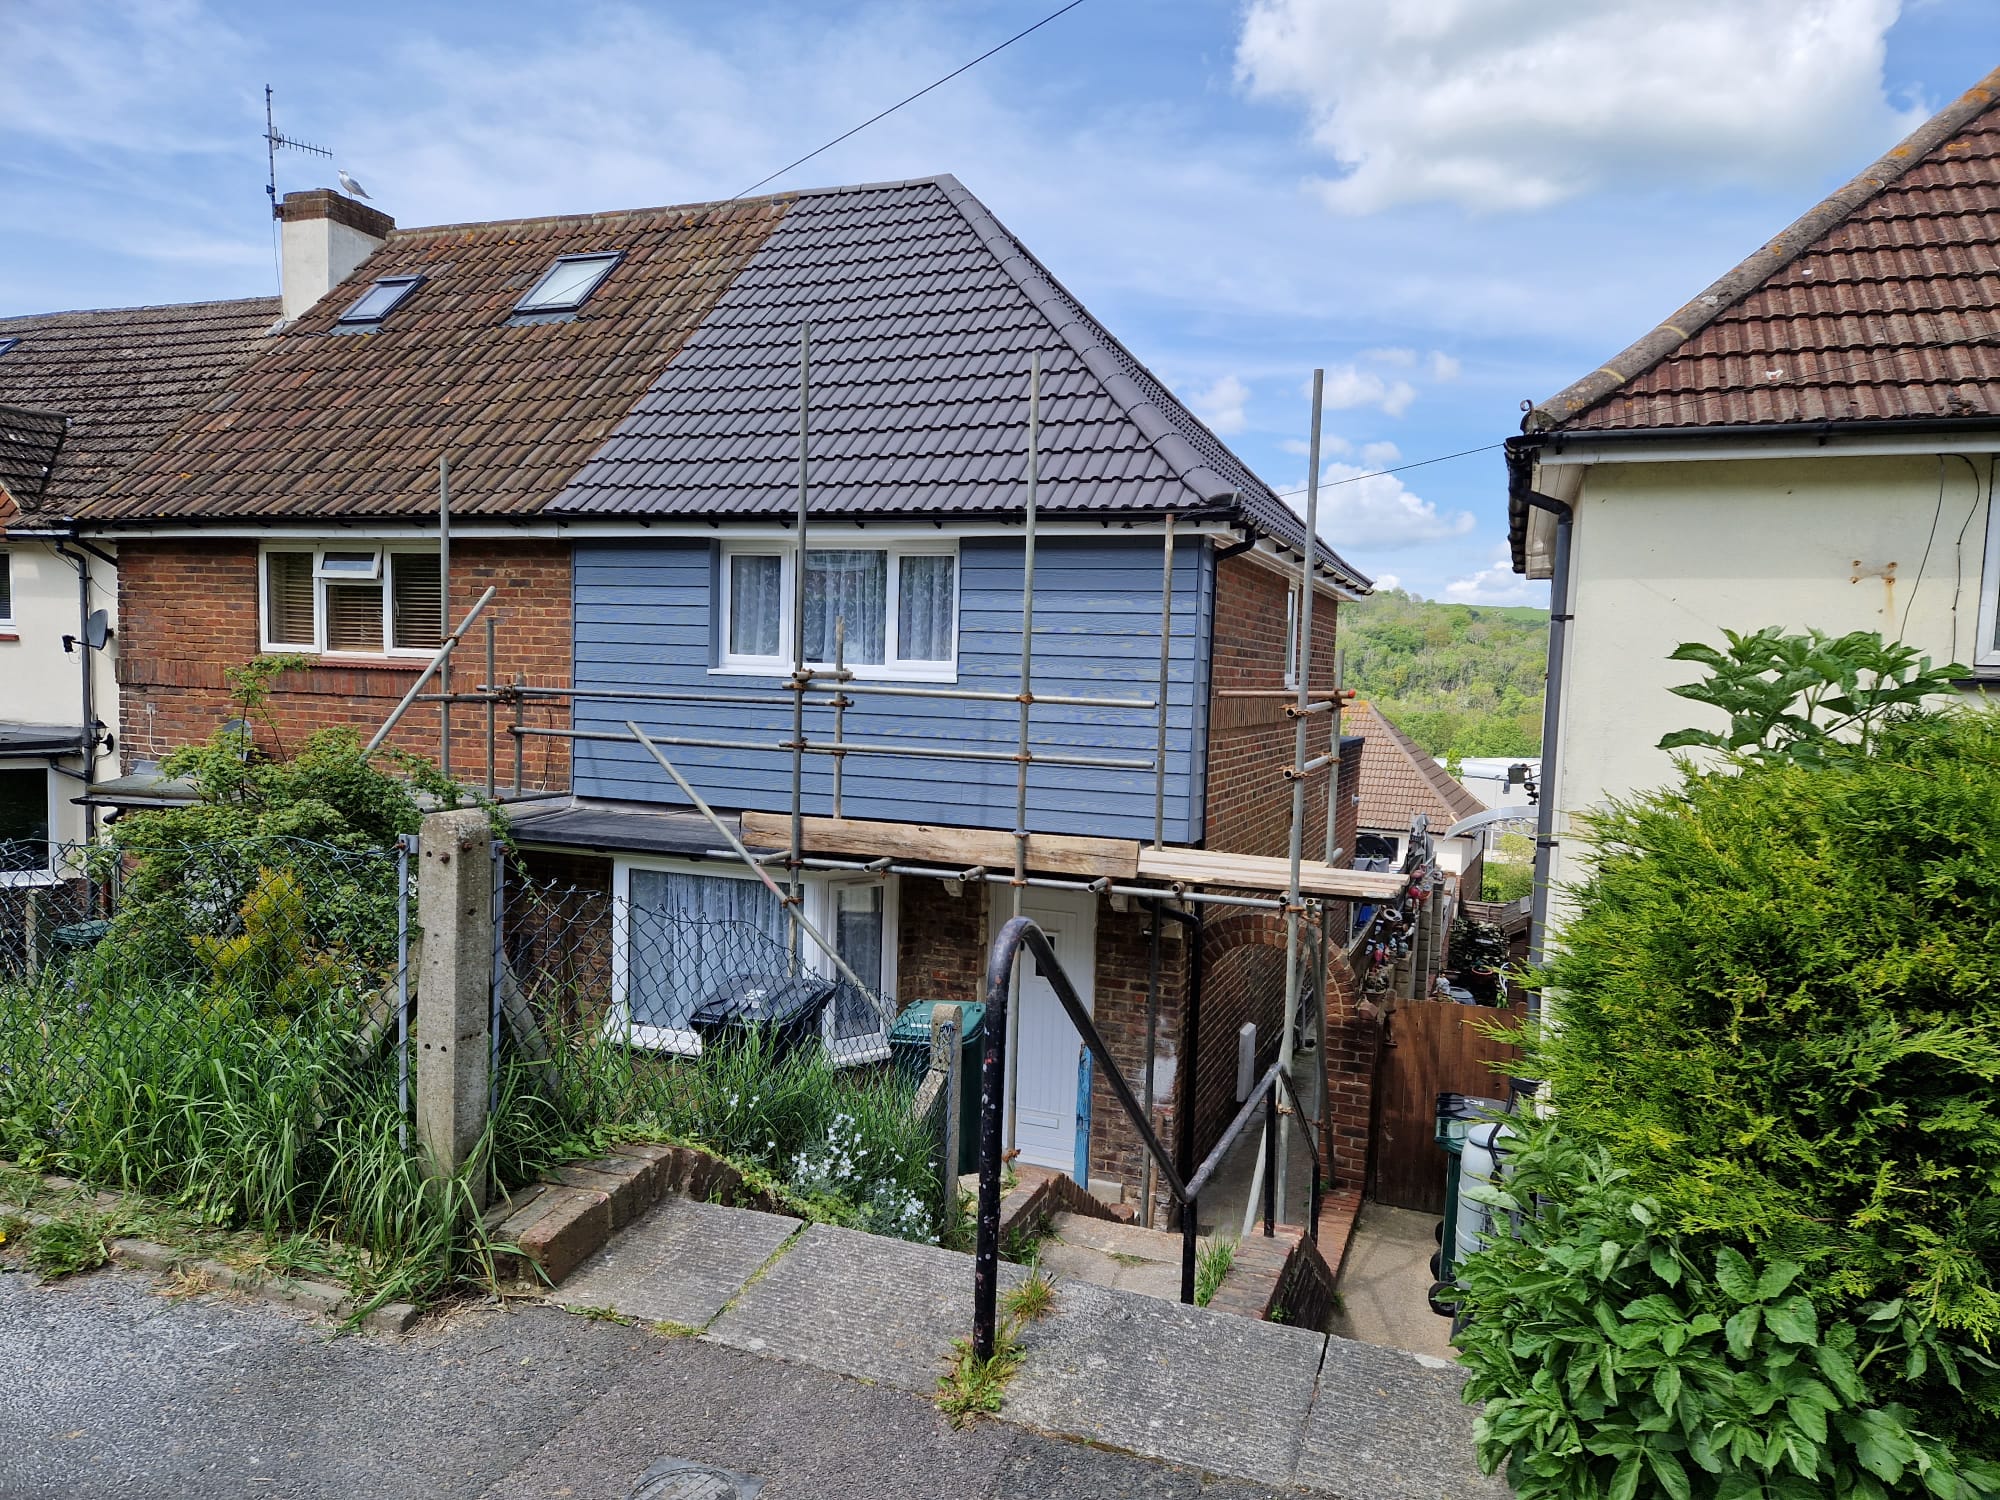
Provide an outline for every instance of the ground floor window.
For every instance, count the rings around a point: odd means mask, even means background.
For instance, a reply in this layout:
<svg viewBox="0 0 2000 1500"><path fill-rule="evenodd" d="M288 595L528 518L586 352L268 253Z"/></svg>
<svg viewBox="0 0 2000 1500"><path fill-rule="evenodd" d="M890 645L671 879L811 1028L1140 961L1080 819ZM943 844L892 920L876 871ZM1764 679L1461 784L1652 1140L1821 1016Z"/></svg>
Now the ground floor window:
<svg viewBox="0 0 2000 1500"><path fill-rule="evenodd" d="M617 938L614 954L614 1024L636 1044L691 1056L702 1050L694 1013L710 1000L747 979L788 974L792 965L792 923L782 902L747 870L664 862L619 862L614 875ZM854 879L815 875L804 886L805 916L837 947L841 959L869 991L892 1006L895 986L895 888L893 880L876 877ZM875 999L857 989L809 936L802 940L800 962L806 972L835 982L834 994L821 1015L821 1038L837 1062L873 1061L888 1056L886 1025Z"/></svg>
<svg viewBox="0 0 2000 1500"><path fill-rule="evenodd" d="M47 875L51 869L51 771L38 767L0 767L0 882L12 877Z"/></svg>

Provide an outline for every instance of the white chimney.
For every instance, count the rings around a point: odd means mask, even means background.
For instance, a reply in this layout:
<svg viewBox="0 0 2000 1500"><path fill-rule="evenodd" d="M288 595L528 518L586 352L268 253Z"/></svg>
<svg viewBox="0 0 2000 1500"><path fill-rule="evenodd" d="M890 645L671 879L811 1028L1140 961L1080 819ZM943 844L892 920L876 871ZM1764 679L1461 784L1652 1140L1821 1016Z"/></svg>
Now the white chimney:
<svg viewBox="0 0 2000 1500"><path fill-rule="evenodd" d="M281 212L282 317L288 322L300 316L345 279L384 242L395 226L392 218L330 189L285 194Z"/></svg>

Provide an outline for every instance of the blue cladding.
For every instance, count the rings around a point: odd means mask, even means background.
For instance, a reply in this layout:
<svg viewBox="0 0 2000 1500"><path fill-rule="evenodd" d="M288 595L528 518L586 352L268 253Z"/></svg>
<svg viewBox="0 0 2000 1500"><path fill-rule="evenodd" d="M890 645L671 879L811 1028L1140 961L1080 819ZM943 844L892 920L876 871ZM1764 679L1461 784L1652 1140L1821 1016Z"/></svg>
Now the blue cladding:
<svg viewBox="0 0 2000 1500"><path fill-rule="evenodd" d="M659 737L717 738L773 747L790 735L790 708L720 704L633 704L589 698L591 693L677 689L711 692L756 689L777 698L781 679L713 673L715 542L676 539L578 543L574 552L576 729L621 732L628 716ZM1116 535L1038 540L1033 684L1038 693L1154 699L1158 684L1161 540ZM1013 763L849 754L843 775L843 813L848 817L1013 828L1015 779ZM1186 844L1200 838L1210 564L1206 548L1191 538L1176 550L1165 809L1167 841ZM1016 538L973 538L962 541L958 687L1013 693L1018 686L1023 545ZM1041 765L1029 770L1029 826L1036 831L1151 839L1154 825L1153 773ZM1015 704L870 697L845 711L846 740L1010 752L1015 748ZM703 794L718 807L783 811L790 806L791 755L780 749L728 750L662 747ZM1156 711L1035 706L1031 744L1035 748L1152 761L1157 735ZM576 743L575 789L579 795L681 805L679 791L638 747L585 740ZM808 755L804 781L808 814L831 814L831 758ZM815 742L833 739L833 709L810 707L806 735Z"/></svg>

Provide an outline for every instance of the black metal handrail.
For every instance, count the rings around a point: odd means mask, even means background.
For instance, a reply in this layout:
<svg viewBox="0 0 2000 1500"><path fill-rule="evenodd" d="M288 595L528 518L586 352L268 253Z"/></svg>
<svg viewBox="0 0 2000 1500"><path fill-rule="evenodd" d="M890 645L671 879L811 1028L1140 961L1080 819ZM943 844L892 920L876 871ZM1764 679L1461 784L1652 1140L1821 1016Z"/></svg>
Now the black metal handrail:
<svg viewBox="0 0 2000 1500"><path fill-rule="evenodd" d="M1260 1109L1265 1119L1264 1235L1275 1235L1277 1128L1281 1087L1300 1117L1306 1112L1281 1054L1267 1069L1203 1162L1185 1180L1163 1147L1046 937L1030 917L1018 916L1007 922L994 941L987 972L987 1007L981 1068L980 1162L975 1263L974 1349L979 1358L992 1357L997 1331L997 1290L1009 995L1020 950L1026 947L1118 1099L1180 1210L1183 1238L1181 1302L1194 1303L1200 1197ZM1321 1151L1309 1131L1303 1133L1313 1159L1307 1237L1316 1234L1323 1180Z"/></svg>

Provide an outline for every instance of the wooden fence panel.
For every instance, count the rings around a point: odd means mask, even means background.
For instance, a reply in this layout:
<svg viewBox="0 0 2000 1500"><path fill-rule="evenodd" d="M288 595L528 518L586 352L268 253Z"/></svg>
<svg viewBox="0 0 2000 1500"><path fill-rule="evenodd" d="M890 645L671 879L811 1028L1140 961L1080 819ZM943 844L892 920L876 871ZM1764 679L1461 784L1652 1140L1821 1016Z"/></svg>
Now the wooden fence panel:
<svg viewBox="0 0 2000 1500"><path fill-rule="evenodd" d="M1520 1022L1525 1012L1430 1001L1400 1002L1391 1012L1375 1090L1376 1112L1369 1197L1384 1204L1434 1213L1443 1211L1446 1158L1434 1141L1436 1097L1441 1090L1505 1100L1507 1093L1506 1071L1518 1060L1519 1050L1483 1034L1487 1025Z"/></svg>

